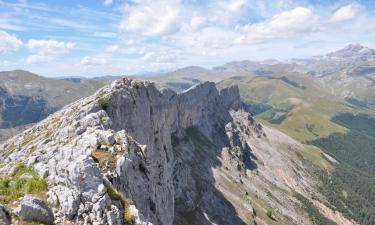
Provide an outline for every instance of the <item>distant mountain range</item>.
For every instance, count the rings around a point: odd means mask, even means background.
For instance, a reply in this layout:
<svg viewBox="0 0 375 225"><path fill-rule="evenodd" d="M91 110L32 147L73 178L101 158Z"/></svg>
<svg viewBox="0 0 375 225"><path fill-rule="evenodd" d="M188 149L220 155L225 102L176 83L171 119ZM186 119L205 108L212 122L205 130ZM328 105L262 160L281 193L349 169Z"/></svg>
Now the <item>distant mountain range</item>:
<svg viewBox="0 0 375 225"><path fill-rule="evenodd" d="M61 80L46 78L26 71L18 70L13 71L0 72L0 129L11 128L37 122L64 106L71 102L94 93L99 88L105 84L102 82L91 80L82 80L78 81L73 79ZM2 135L7 136L4 129L2 133L0 130L0 140Z"/></svg>

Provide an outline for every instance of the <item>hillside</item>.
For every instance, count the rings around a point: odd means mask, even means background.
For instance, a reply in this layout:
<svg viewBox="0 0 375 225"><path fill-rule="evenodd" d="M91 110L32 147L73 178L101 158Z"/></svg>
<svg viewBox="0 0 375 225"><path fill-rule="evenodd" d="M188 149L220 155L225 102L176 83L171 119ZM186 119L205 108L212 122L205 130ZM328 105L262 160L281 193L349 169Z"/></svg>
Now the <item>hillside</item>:
<svg viewBox="0 0 375 225"><path fill-rule="evenodd" d="M100 82L88 80L83 80L80 82L75 82L46 78L40 76L26 71L16 70L14 71L0 72L0 128L2 129L20 126L38 122L45 117L66 105L78 99L89 95L95 92L100 87L104 85ZM6 134L5 130L2 134Z"/></svg>

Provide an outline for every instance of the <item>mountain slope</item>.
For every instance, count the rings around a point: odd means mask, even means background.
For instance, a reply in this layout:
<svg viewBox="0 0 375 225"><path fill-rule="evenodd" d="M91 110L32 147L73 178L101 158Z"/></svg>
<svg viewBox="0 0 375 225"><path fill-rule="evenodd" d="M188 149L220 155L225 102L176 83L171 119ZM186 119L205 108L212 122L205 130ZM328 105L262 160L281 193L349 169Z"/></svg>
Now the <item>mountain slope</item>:
<svg viewBox="0 0 375 225"><path fill-rule="evenodd" d="M19 135L9 140L0 147L0 164L1 184L7 179L7 186L0 185L0 202L10 208L24 204L18 199L28 193L30 189L21 189L16 198L4 194L13 187L13 183L32 173L34 179L49 184L32 192L48 203L53 210L55 223L135 224L203 224L309 224L324 221L335 224L355 224L318 201L322 196L316 196L315 182L301 159L305 147L277 130L260 125L254 121L246 111L242 110L238 88L232 87L218 91L213 83L204 83L179 94L167 89L158 91L152 83L121 79L100 90L94 95L71 104ZM20 217L13 215L13 220L17 221Z"/></svg>
<svg viewBox="0 0 375 225"><path fill-rule="evenodd" d="M0 72L0 128L10 128L37 122L44 118L51 113L59 109L63 106L82 97L88 96L96 91L100 87L104 85L99 82L87 80L83 80L79 83L76 83L62 80L48 79L26 71L16 70L17 71Z"/></svg>

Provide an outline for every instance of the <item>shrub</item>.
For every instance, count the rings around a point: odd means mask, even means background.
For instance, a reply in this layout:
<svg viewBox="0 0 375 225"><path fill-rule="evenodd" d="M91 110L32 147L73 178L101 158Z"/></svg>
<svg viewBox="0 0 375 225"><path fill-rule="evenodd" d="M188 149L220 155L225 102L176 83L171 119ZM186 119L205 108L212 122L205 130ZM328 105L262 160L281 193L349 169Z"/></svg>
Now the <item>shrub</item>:
<svg viewBox="0 0 375 225"><path fill-rule="evenodd" d="M270 210L267 210L267 213L266 213L269 218L272 219L273 219L273 215L272 210L268 209Z"/></svg>
<svg viewBox="0 0 375 225"><path fill-rule="evenodd" d="M111 199L115 201L120 201L124 209L123 215L124 223L127 224L132 224L132 223L134 220L135 219L133 214L131 213L130 209L130 205L129 200L124 197L123 195L110 185L106 185L107 189L107 192Z"/></svg>
<svg viewBox="0 0 375 225"><path fill-rule="evenodd" d="M46 180L42 178L39 178L33 169L23 164L19 164L15 169L13 174L4 178L0 179L0 203L4 204L8 204L18 199L26 194L30 194L43 195L48 189L48 185ZM27 180L20 177L26 173L29 174L33 177Z"/></svg>
<svg viewBox="0 0 375 225"><path fill-rule="evenodd" d="M107 109L109 106L110 97L106 96L108 97L101 97L103 98L99 99L99 103L100 107L104 110L108 110Z"/></svg>

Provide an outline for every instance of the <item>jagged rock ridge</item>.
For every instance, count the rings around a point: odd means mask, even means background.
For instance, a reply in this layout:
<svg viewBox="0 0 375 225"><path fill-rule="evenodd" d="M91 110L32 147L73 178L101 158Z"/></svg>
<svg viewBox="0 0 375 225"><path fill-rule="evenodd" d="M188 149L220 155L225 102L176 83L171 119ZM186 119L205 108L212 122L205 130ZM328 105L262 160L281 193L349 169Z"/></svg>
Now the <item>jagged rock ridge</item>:
<svg viewBox="0 0 375 225"><path fill-rule="evenodd" d="M307 220L306 215L299 212L292 197L284 194L293 190L307 195L313 187L300 161L295 160L298 153L303 147L296 142L276 131L257 124L246 111L241 110L241 102L237 86L218 91L214 83L206 82L179 94L167 89L158 90L152 83L126 79L121 79L100 90L96 94L69 105L23 133L8 141L0 147L0 173L3 177L21 163L33 167L38 175L48 181L48 204L53 210L55 223L96 224L121 224L125 223L144 224L250 224L255 218L249 216L253 209L250 201L244 199L245 192L255 192L270 203L278 213L294 223ZM268 195L269 190L273 190L273 198Z"/></svg>

